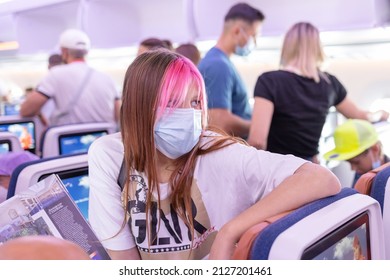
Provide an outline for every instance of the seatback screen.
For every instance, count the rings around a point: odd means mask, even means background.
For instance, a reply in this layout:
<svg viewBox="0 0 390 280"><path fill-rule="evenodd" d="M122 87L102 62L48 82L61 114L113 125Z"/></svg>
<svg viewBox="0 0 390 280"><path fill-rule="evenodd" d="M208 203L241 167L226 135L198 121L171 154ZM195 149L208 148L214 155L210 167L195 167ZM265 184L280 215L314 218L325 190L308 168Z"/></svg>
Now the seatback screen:
<svg viewBox="0 0 390 280"><path fill-rule="evenodd" d="M308 260L367 260L371 259L369 224L369 216L367 212L365 212L352 219L330 233L315 243L305 250L301 259Z"/></svg>
<svg viewBox="0 0 390 280"><path fill-rule="evenodd" d="M5 104L4 107L4 115L9 116L15 115L19 115L20 107L20 105L18 104Z"/></svg>
<svg viewBox="0 0 390 280"><path fill-rule="evenodd" d="M33 121L29 121L25 122L21 121L23 122L4 123L0 123L0 132L2 131L6 131L15 134L18 138L20 142L23 149L35 153L36 146L36 142L35 125Z"/></svg>
<svg viewBox="0 0 390 280"><path fill-rule="evenodd" d="M8 153L8 152L12 151L12 149L11 142L8 140L0 140L0 154Z"/></svg>
<svg viewBox="0 0 390 280"><path fill-rule="evenodd" d="M102 136L109 133L106 131L97 131L95 132L81 133L61 135L59 138L59 151L60 155L73 154L82 153L86 153L93 141Z"/></svg>

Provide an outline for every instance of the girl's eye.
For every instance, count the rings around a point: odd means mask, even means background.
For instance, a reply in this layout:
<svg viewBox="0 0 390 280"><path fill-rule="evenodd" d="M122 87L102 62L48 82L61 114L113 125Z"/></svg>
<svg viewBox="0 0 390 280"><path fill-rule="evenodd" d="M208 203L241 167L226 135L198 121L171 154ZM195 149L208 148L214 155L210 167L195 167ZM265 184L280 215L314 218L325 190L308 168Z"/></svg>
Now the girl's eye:
<svg viewBox="0 0 390 280"><path fill-rule="evenodd" d="M197 108L201 105L201 101L199 100L195 100L191 101L191 107L193 108Z"/></svg>

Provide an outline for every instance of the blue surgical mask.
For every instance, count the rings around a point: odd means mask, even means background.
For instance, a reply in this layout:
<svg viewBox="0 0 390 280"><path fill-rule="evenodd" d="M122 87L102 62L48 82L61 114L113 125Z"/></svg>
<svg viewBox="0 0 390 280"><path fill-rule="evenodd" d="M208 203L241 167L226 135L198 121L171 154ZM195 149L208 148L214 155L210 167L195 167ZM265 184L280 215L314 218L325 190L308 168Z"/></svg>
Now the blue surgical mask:
<svg viewBox="0 0 390 280"><path fill-rule="evenodd" d="M381 166L381 162L379 158L377 159L375 159L376 157L373 152L372 149L369 150L372 163L372 169L375 169Z"/></svg>
<svg viewBox="0 0 390 280"><path fill-rule="evenodd" d="M372 162L372 169L375 169L381 166L381 162L378 158L378 160L376 160Z"/></svg>
<svg viewBox="0 0 390 280"><path fill-rule="evenodd" d="M171 111L168 107L162 116L155 125L154 131L155 143L158 150L170 159L175 159L191 151L198 142L202 129L202 125L201 121L202 111L191 108L178 108Z"/></svg>
<svg viewBox="0 0 390 280"><path fill-rule="evenodd" d="M249 37L248 42L242 47L238 45L236 46L235 50L235 54L239 55L240 56L245 56L249 55L254 48L255 46L253 37Z"/></svg>

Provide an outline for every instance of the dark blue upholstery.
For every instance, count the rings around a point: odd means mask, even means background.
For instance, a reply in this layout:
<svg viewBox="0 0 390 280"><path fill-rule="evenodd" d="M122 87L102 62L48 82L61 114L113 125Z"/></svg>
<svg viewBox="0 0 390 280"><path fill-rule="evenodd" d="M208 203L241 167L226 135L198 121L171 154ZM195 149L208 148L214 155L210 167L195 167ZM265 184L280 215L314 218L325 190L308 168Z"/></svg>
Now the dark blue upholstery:
<svg viewBox="0 0 390 280"><path fill-rule="evenodd" d="M267 226L264 230L260 232L253 243L249 259L256 260L267 260L269 255L270 250L274 241L280 233L281 233L307 216L332 203L343 198L357 193L357 191L353 189L349 188L344 188L336 195L332 196L321 199L308 204L298 209Z"/></svg>
<svg viewBox="0 0 390 280"><path fill-rule="evenodd" d="M386 189L386 185L388 180L390 176L390 166L389 166L377 173L372 184L370 196L377 200L379 202L382 212L382 216L383 214L384 204L384 200Z"/></svg>
<svg viewBox="0 0 390 280"><path fill-rule="evenodd" d="M8 189L7 195L7 199L13 197L15 194L16 186L19 174L21 173L23 169L27 167L32 165L37 164L48 161L54 160L59 158L63 158L80 155L81 154L71 154L67 155L63 155L54 157L45 158L27 162L21 164L15 168L11 176Z"/></svg>

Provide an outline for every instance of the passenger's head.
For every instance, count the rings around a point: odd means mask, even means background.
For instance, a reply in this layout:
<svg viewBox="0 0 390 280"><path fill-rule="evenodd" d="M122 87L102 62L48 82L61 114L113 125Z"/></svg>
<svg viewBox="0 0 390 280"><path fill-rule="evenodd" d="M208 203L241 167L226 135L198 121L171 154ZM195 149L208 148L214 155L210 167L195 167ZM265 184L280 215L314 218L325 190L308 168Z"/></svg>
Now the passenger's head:
<svg viewBox="0 0 390 280"><path fill-rule="evenodd" d="M176 52L188 58L189 59L196 65L198 64L201 58L201 54L197 46L191 43L185 43L187 44L183 44L179 45L176 49Z"/></svg>
<svg viewBox="0 0 390 280"><path fill-rule="evenodd" d="M192 108L196 110L201 110L202 127L205 128L207 124L207 105L205 91L205 86L201 75L196 66L188 59L176 53L159 49L158 50L146 52L137 57L127 70L125 77L122 99L121 119L122 135L125 145L125 154L127 148L131 149L128 154L140 159L140 163L145 164L145 159L151 156L155 155L155 131L156 123L168 112L169 115L178 108Z"/></svg>
<svg viewBox="0 0 390 280"><path fill-rule="evenodd" d="M9 184L10 178L15 168L24 163L31 161L37 160L40 158L39 157L32 153L27 151L23 151L19 152L9 152L4 154L0 154L0 185L7 189Z"/></svg>
<svg viewBox="0 0 390 280"><path fill-rule="evenodd" d="M26 88L25 89L25 95L26 97L35 90L34 89L33 87L28 87Z"/></svg>
<svg viewBox="0 0 390 280"><path fill-rule="evenodd" d="M25 236L12 239L7 241L0 246L0 260L90 260L88 255L79 245L67 240L57 238L53 236Z"/></svg>
<svg viewBox="0 0 390 280"><path fill-rule="evenodd" d="M90 47L90 40L87 34L81 30L75 29L68 29L62 33L59 40L59 44L61 48L62 59L65 63L69 63L71 59L83 59L87 54Z"/></svg>
<svg viewBox="0 0 390 280"><path fill-rule="evenodd" d="M335 148L324 155L326 160L332 160L347 161L351 164L351 168L360 174L366 173L374 168L379 167L383 162L384 154L383 156L381 144L374 126L370 122L363 120L351 119L336 128L334 135Z"/></svg>
<svg viewBox="0 0 390 280"><path fill-rule="evenodd" d="M62 57L60 54L53 54L49 56L48 61L48 69L50 69L55 66L62 64L63 64Z"/></svg>
<svg viewBox="0 0 390 280"><path fill-rule="evenodd" d="M172 50L172 43L168 40L163 40L156 38L152 37L154 38L148 38L140 42L138 49L137 56L147 51L161 48L169 50Z"/></svg>
<svg viewBox="0 0 390 280"><path fill-rule="evenodd" d="M309 22L300 22L293 25L287 32L284 39L281 55L281 63L280 61L281 67L292 66L298 69L305 76L313 78L317 81L319 80L318 69L324 59L324 55L320 39L319 30Z"/></svg>
<svg viewBox="0 0 390 280"><path fill-rule="evenodd" d="M256 44L256 37L259 33L261 24L265 18L265 17L261 11L245 3L238 3L231 7L225 16L224 21L224 34L227 34L232 42L235 46L234 52L239 55L248 55L253 48Z"/></svg>

